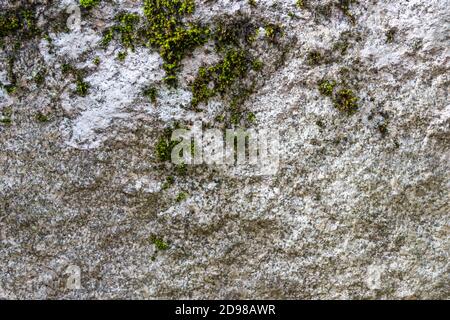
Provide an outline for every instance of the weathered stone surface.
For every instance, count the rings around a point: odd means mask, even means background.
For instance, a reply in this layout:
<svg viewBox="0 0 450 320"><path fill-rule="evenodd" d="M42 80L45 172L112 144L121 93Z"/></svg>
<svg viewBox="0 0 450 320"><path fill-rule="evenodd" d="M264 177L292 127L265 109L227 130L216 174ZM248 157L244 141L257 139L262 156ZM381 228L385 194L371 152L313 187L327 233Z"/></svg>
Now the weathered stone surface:
<svg viewBox="0 0 450 320"><path fill-rule="evenodd" d="M249 74L256 88L241 107L256 114L255 128L278 128L285 142L278 174L266 176L233 175L222 168L190 165L182 175L171 164L161 164L155 156L155 144L165 128L176 122L188 124L201 120L206 125L216 125L216 116L230 104L219 95L197 110L190 109L191 91L189 85L202 64L212 65L220 60L211 41L184 58L176 90L163 85L162 59L156 49L139 46L121 62L116 55L123 49L115 40L105 49L99 45L104 29L112 25L114 16L122 10L142 14L142 1L107 1L81 13L81 29L56 31L54 26L69 5L78 1L58 1L39 1L31 8L39 14L38 26L46 32L22 41L21 49L13 51L9 37L0 53L0 111L9 121L0 122L0 298L121 298L132 299L177 298L301 298L310 299L399 298L406 299L449 298L449 188L450 106L448 97L449 79L449 24L448 3L440 0L361 1L351 4L347 15L338 6L339 1L306 1L307 8L296 8L295 1L257 0L254 8L245 0L196 1L196 11L190 19L212 25L228 15L244 15L262 27L251 52L264 62L263 72ZM358 111L351 116L338 111L329 98L321 95L316 84L325 78L345 83L358 95ZM90 86L86 96L75 95L75 78L60 71L65 62L84 72L84 79ZM264 26L271 23L282 26L283 32L276 44L268 42ZM156 105L141 93L151 84L159 88ZM316 64L307 60L311 51L319 51L323 59ZM2 0L1 9L17 10L22 5ZM11 82L11 72L17 77L16 92L5 89ZM37 85L35 76L45 68L45 82ZM176 181L167 188L163 185L169 175ZM182 191L188 197L183 201L175 201ZM12 54L16 58L11 71L8 61ZM159 238L168 248L157 250ZM75 278L81 275L81 289L77 289ZM97 67L93 62L97 56L101 61ZM40 113L49 118L39 122Z"/></svg>

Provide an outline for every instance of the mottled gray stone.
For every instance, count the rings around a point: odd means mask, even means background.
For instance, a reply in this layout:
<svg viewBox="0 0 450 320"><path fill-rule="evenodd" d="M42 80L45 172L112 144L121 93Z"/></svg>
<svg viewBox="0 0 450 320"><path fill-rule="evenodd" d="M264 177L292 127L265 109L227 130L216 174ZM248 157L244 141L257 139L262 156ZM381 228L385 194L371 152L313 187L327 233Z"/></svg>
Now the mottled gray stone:
<svg viewBox="0 0 450 320"><path fill-rule="evenodd" d="M243 12L256 20L281 24L285 28L279 51L261 42L257 50L267 69L257 81L257 89L243 106L256 114L256 128L278 128L286 140L278 174L269 176L237 176L211 166L189 167L186 175L175 175L175 184L167 189L161 188L171 171L157 161L153 147L164 127L176 121L212 123L218 111L228 106L219 98L211 100L201 113L188 108L192 94L188 85L200 64L218 61L216 53L200 48L184 59L178 90L161 87L156 107L141 94L147 85L159 83L164 76L158 51L139 47L122 62L117 60L118 44L113 41L105 51L98 46L102 31L121 10L141 12L141 0L104 3L83 16L80 32L51 33L52 45L42 38L25 43L14 66L22 89L12 95L0 88L0 111L12 107L12 125L0 125L0 298L103 299L207 298L406 299L449 298L449 188L450 106L448 97L449 79L449 25L448 2L440 0L360 1L350 7L356 24L334 7L329 17L320 16L314 8L331 1L308 1L313 8L300 10L293 1L257 0L258 8L251 8L246 0L197 1L196 17L209 24L218 16ZM324 78L339 78L343 67L350 69L349 80L360 98L359 111L351 117L340 113L317 91L317 82ZM88 70L89 93L85 98L73 95L74 82L61 74L60 67L67 59ZM333 61L317 66L307 65L306 57L310 50L329 51ZM351 34L347 54L341 55L332 48L346 30ZM0 82L8 85L6 50L0 52ZM42 66L52 70L41 87L31 79ZM76 1L63 0L47 4L46 10L57 13ZM153 234L168 242L170 249L158 252L151 240ZM50 121L42 124L34 119L37 112L49 113ZM394 41L386 42L386 32L395 27ZM188 195L186 201L174 201L181 191ZM96 55L102 60L98 68L91 63ZM0 1L2 8L11 7L10 1ZM81 288L77 289L77 269L81 277ZM380 125L386 125L387 132L379 132Z"/></svg>

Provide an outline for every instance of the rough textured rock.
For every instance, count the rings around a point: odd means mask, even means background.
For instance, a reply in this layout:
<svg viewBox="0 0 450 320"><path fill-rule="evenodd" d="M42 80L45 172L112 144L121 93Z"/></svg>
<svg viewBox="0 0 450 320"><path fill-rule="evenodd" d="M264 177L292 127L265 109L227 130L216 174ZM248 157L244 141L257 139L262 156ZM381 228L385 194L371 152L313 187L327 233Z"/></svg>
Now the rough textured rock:
<svg viewBox="0 0 450 320"><path fill-rule="evenodd" d="M196 12L189 19L209 24L228 15L243 15L262 27L252 52L264 62L263 72L249 75L257 83L254 91L242 104L242 109L256 114L255 128L278 128L285 141L278 174L265 176L239 175L211 166L188 166L184 174L169 164L157 161L155 145L165 128L176 122L188 124L199 120L214 127L217 114L229 107L225 98L216 97L196 111L189 107L192 96L189 84L202 64L213 64L219 60L210 41L184 57L176 90L163 84L162 59L156 49L139 46L122 61L116 55L123 49L116 40L103 49L99 44L105 28L112 25L115 14L124 11L142 14L142 1L102 1L93 9L81 11L81 30L59 30L54 24L66 22L60 14L77 1L58 1L36 1L32 9L39 14L38 26L46 32L22 41L20 49L12 51L9 38L0 53L0 111L3 115L0 131L0 298L128 298L139 299L170 298L293 298L315 299L396 298L406 299L449 298L449 188L450 106L448 98L449 78L449 25L448 2L440 0L360 1L343 10L339 5L346 1L306 1L306 8L296 7L296 1L256 0L256 7L246 0L196 0ZM337 111L330 98L320 95L317 83L323 79L345 81L358 96L358 111L351 116ZM84 71L84 79L90 86L86 96L75 95L75 79L61 72L64 62ZM283 32L276 44L268 42L264 24L282 25ZM152 103L142 93L147 86L158 86L158 103ZM2 10L15 10L24 4L19 1L0 0ZM68 282L80 270L81 288L75 289ZM309 58L312 51L321 52L322 60L312 64ZM6 89L11 83L11 72L16 78L16 92ZM46 69L45 82L37 84L36 75ZM174 176L174 184L165 187L166 177ZM182 192L188 196L184 200L176 197ZM97 67L93 62L96 56L101 60ZM12 54L15 58L12 68L9 62Z"/></svg>

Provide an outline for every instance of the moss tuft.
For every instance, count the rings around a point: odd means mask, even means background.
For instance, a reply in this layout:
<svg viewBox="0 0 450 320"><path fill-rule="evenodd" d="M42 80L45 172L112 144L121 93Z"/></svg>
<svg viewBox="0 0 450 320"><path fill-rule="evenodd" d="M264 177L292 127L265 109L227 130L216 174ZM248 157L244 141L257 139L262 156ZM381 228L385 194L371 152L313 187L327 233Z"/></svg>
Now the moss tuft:
<svg viewBox="0 0 450 320"><path fill-rule="evenodd" d="M323 80L319 82L318 87L320 93L325 96L331 97L333 102L334 107L340 111L349 115L353 114L357 111L358 107L358 98L354 92L350 89L344 87L336 91L335 89L337 85L336 81Z"/></svg>
<svg viewBox="0 0 450 320"><path fill-rule="evenodd" d="M80 6L86 9L90 9L98 5L99 1L100 0L80 0L79 2Z"/></svg>
<svg viewBox="0 0 450 320"><path fill-rule="evenodd" d="M0 38L8 36L17 36L21 39L28 39L39 34L39 30L36 23L37 20L33 11L24 8L20 8L15 10L5 12L0 14Z"/></svg>
<svg viewBox="0 0 450 320"><path fill-rule="evenodd" d="M129 54L125 51L122 51L118 53L117 57L119 61L125 61L126 57Z"/></svg>
<svg viewBox="0 0 450 320"><path fill-rule="evenodd" d="M386 43L393 43L395 38L396 32L397 32L396 28L392 28L388 30L387 30L385 34L386 38Z"/></svg>
<svg viewBox="0 0 450 320"><path fill-rule="evenodd" d="M197 76L192 85L193 98L191 103L193 107L197 107L201 103L207 101L218 94L225 94L233 83L234 84L237 80L245 77L252 66L253 61L244 50L236 49L230 49L225 55L224 59L217 64L208 68L204 67L200 68Z"/></svg>
<svg viewBox="0 0 450 320"><path fill-rule="evenodd" d="M187 53L192 51L196 47L205 44L210 34L209 29L198 24L186 23L183 21L183 17L193 13L195 9L195 5L194 0L144 0L144 14L147 18L148 26L145 31L145 35L149 45L157 47L164 62L163 67L166 73L165 82L174 87L178 81L176 75L180 67L181 61Z"/></svg>
<svg viewBox="0 0 450 320"><path fill-rule="evenodd" d="M265 28L266 37L268 38L270 42L275 43L277 42L279 37L283 34L283 31L281 26L277 24L269 23L271 24L266 25Z"/></svg>
<svg viewBox="0 0 450 320"><path fill-rule="evenodd" d="M83 96L83 97L87 95L89 87L89 84L82 79L81 76L77 76L76 83L76 90L75 90L78 95Z"/></svg>
<svg viewBox="0 0 450 320"><path fill-rule="evenodd" d="M172 141L171 138L173 129L169 128L164 131L163 135L159 138L155 146L155 152L157 157L159 161L163 162L170 161L171 159L171 155L173 148L180 142L176 141Z"/></svg>
<svg viewBox="0 0 450 320"><path fill-rule="evenodd" d="M45 114L41 112L38 112L35 117L38 122L40 122L44 123L49 121L49 117Z"/></svg>
<svg viewBox="0 0 450 320"><path fill-rule="evenodd" d="M166 180L163 184L161 188L162 190L166 190L170 188L174 183L175 182L175 178L172 176L168 176L166 179Z"/></svg>
<svg viewBox="0 0 450 320"><path fill-rule="evenodd" d="M183 192L180 192L177 196L175 200L179 203L185 201L187 198L187 194Z"/></svg>
<svg viewBox="0 0 450 320"><path fill-rule="evenodd" d="M2 110L0 118L0 123L4 125L10 125L12 122L12 108L8 107L7 107Z"/></svg>
<svg viewBox="0 0 450 320"><path fill-rule="evenodd" d="M334 88L335 88L336 84L336 82L334 81L323 80L318 83L319 92L323 95L328 96L332 96Z"/></svg>
<svg viewBox="0 0 450 320"><path fill-rule="evenodd" d="M156 87L155 87L152 86L145 89L144 90L144 95L148 97L153 104L156 104L158 95L158 92Z"/></svg>
<svg viewBox="0 0 450 320"><path fill-rule="evenodd" d="M138 27L140 21L140 17L138 14L130 13L126 13L122 12L115 16L115 25L108 29L103 33L103 37L101 43L103 46L107 46L113 39L117 39L121 44L124 48L134 50L136 45L140 40L140 33Z"/></svg>
<svg viewBox="0 0 450 320"><path fill-rule="evenodd" d="M315 66L320 65L323 61L324 58L320 51L315 50L311 50L313 51L308 52L306 60L307 60L307 64L311 66Z"/></svg>
<svg viewBox="0 0 450 320"><path fill-rule="evenodd" d="M357 97L352 90L348 89L342 89L338 91L337 92L333 100L333 101L335 108L342 112L346 113L350 115L355 113L357 111L358 107L358 99Z"/></svg>
<svg viewBox="0 0 450 320"><path fill-rule="evenodd" d="M150 238L150 240L155 246L157 250L162 251L168 250L170 246L169 245L169 244L165 242L162 238L152 235Z"/></svg>
<svg viewBox="0 0 450 320"><path fill-rule="evenodd" d="M296 6L300 9L305 9L306 7L306 0L297 0L296 2Z"/></svg>

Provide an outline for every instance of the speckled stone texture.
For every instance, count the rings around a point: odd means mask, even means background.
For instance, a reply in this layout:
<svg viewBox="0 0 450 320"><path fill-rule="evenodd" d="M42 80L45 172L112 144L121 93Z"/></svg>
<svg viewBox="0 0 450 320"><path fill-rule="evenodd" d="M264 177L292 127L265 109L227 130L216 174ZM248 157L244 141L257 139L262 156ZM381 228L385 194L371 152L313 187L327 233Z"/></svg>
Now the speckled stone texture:
<svg viewBox="0 0 450 320"><path fill-rule="evenodd" d="M278 173L269 176L231 174L222 168L207 165L189 166L181 173L168 163L160 163L155 154L155 144L165 128L176 122L188 124L198 121L215 127L217 114L228 108L227 100L217 96L195 111L189 106L192 95L189 84L202 64L210 65L220 60L210 42L184 57L176 90L163 84L162 59L156 49L139 46L122 61L116 58L122 46L113 40L106 49L99 45L103 33L120 11L142 13L142 1L103 1L91 10L81 10L81 30L57 30L51 26L68 6L78 1L36 1L34 8L39 15L38 25L49 34L51 42L42 35L22 42L11 71L7 47L0 50L0 112L11 121L0 122L0 299L63 299L252 298L291 299L450 299L449 270L449 163L450 131L449 68L450 20L447 0L360 1L350 4L348 12L339 7L340 0L306 1L306 8L298 8L293 0L256 0L256 8L246 0L196 0L196 12L188 20L200 19L204 24L241 15L262 27L252 52L264 62L263 72L249 74L256 88L241 107L257 116L253 129L276 128L285 140ZM317 83L325 78L345 82L358 96L358 110L353 116L338 112L330 98L320 94ZM60 71L66 62L85 72L84 79L90 85L87 96L74 95L75 80ZM264 26L271 23L282 26L283 32L276 44L267 41ZM158 87L158 102L154 105L141 92L150 85ZM19 8L25 1L0 0L2 10ZM17 92L6 91L12 70L17 79ZM324 57L318 64L307 59L314 50ZM38 85L35 80L40 70L47 70L44 82ZM168 245L167 250L158 250L155 238ZM174 184L164 184L169 176L174 177ZM93 62L96 56L101 60L97 67ZM38 121L43 113L49 121ZM176 199L183 192L187 199ZM75 279L79 274L80 288Z"/></svg>

